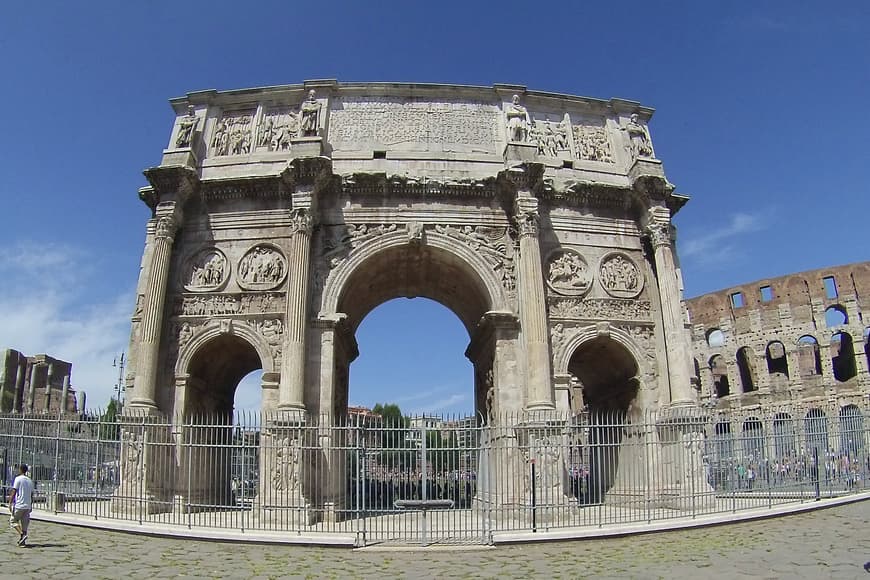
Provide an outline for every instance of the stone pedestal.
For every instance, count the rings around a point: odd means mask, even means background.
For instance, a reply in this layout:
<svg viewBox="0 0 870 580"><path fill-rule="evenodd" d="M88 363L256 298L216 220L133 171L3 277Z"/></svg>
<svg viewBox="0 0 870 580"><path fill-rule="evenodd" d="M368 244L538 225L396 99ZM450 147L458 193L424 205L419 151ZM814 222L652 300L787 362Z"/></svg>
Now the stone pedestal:
<svg viewBox="0 0 870 580"><path fill-rule="evenodd" d="M715 501L714 491L707 480L707 467L704 461L705 432L706 418L701 408L693 406L682 406L667 409L655 428L658 441L657 450L658 456L652 459L656 475L651 483L651 499L654 506L689 511L712 505Z"/></svg>
<svg viewBox="0 0 870 580"><path fill-rule="evenodd" d="M279 420L271 422L263 427L260 444L260 478L258 494L255 500L255 513L262 520L270 522L279 527L306 526L315 523L316 517L310 498L317 493L315 487L320 483L318 466L322 464L311 430L306 425L302 416L289 413Z"/></svg>
<svg viewBox="0 0 870 580"><path fill-rule="evenodd" d="M320 157L323 153L322 137L318 136L311 136L309 137L300 137L291 139L291 151L294 157L298 158L309 157Z"/></svg>
<svg viewBox="0 0 870 580"><path fill-rule="evenodd" d="M509 142L506 147L504 153L504 158L507 164L531 163L537 161L537 145L532 143L522 142Z"/></svg>
<svg viewBox="0 0 870 580"><path fill-rule="evenodd" d="M474 502L476 508L485 511L491 509L490 516L494 519L519 522L523 526L539 525L543 526L569 517L578 504L572 494L564 454L567 447L562 422L536 418L517 427L496 427L487 431L481 445L482 453L478 477L478 493Z"/></svg>
<svg viewBox="0 0 870 580"><path fill-rule="evenodd" d="M173 455L174 447L171 443L171 431L168 422L161 416L147 414L138 416L126 416L121 418L120 482L111 498L111 512L138 515L140 519L147 515L172 511L175 480L177 472Z"/></svg>
<svg viewBox="0 0 870 580"><path fill-rule="evenodd" d="M161 165L178 165L196 168L198 164L198 160L193 150L189 148L169 149L164 150Z"/></svg>

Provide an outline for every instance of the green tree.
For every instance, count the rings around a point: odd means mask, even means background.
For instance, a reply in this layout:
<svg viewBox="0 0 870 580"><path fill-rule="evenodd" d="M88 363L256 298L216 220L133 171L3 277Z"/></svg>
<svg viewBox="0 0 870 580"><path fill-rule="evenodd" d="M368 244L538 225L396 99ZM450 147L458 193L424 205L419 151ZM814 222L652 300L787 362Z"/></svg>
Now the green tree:
<svg viewBox="0 0 870 580"><path fill-rule="evenodd" d="M117 417L119 409L119 405L117 400L112 397L105 411L100 417L99 439L104 440L118 440L120 433L120 426Z"/></svg>

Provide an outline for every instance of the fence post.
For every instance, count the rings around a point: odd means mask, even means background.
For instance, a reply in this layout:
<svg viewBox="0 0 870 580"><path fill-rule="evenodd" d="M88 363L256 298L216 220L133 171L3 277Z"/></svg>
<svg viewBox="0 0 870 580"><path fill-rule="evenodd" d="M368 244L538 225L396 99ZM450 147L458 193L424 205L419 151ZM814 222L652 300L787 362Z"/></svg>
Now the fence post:
<svg viewBox="0 0 870 580"><path fill-rule="evenodd" d="M60 447L61 417L59 410L56 424L55 437L55 452L53 474L53 491L54 495L53 508L54 513L57 513L61 501L58 496L59 493L58 488L58 475Z"/></svg>

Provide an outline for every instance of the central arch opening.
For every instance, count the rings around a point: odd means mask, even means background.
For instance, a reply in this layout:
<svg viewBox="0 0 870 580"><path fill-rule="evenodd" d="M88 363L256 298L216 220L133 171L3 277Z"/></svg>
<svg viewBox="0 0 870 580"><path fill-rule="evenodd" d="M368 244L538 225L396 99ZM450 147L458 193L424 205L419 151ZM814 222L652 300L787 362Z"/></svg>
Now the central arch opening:
<svg viewBox="0 0 870 580"><path fill-rule="evenodd" d="M397 298L385 302L370 312L361 323L356 334L360 355L350 366L348 403L350 407L363 407L371 409L377 404L396 404L405 415L438 414L464 416L473 415L475 411L473 366L464 354L469 338L465 328L453 312L439 303L426 298L405 299Z"/></svg>
<svg viewBox="0 0 870 580"><path fill-rule="evenodd" d="M347 413L349 424L381 426L369 431L380 439L366 442L366 447L378 449L366 455L364 468L349 458L350 489L365 490L363 495L352 494L351 502L361 509L392 510L395 500L418 500L422 498L449 500L454 507L469 507L475 492L477 467L473 433L482 404L489 400L485 394L494 392L493 374L495 343L478 339L480 323L494 302L481 276L467 260L448 249L421 243L405 243L378 252L359 263L343 284L336 310L346 315L346 330L354 338L336 341L333 410L339 415ZM367 408L348 409L353 404L360 404Z"/></svg>
<svg viewBox="0 0 870 580"><path fill-rule="evenodd" d="M357 267L344 284L337 310L347 315L347 325L362 355L358 363L351 365L355 354L336 353L336 377L335 412L346 413L348 404L388 402L379 399L401 393L411 411L473 414L478 411L493 365L493 348L474 353L475 359L462 364L456 353L464 352L474 338L481 320L491 308L492 300L483 280L468 262L446 249L425 244L404 244L382 250L369 257ZM365 359L367 347L382 354L378 357ZM360 385L350 393L350 384ZM414 297L419 300L395 300ZM450 324L458 318L459 325ZM460 378L466 372L468 379Z"/></svg>

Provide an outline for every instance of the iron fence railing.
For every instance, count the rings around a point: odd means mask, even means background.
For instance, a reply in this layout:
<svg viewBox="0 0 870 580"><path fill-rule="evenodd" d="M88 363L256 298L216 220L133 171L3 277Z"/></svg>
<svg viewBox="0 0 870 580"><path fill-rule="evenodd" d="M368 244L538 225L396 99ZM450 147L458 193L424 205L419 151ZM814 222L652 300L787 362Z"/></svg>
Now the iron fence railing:
<svg viewBox="0 0 870 580"><path fill-rule="evenodd" d="M572 415L544 412L491 417L409 417L391 424L376 416L316 417L279 413L241 413L231 416L168 417L129 410L111 421L100 415L0 415L0 464L4 485L11 483L14 464L27 463L37 484L37 509L64 511L85 517L167 525L317 534L351 534L360 546L380 542L425 543L488 543L498 533L637 524L807 502L866 490L870 464L870 435L867 406L793 406L724 411L695 410L632 414L596 411Z"/></svg>

